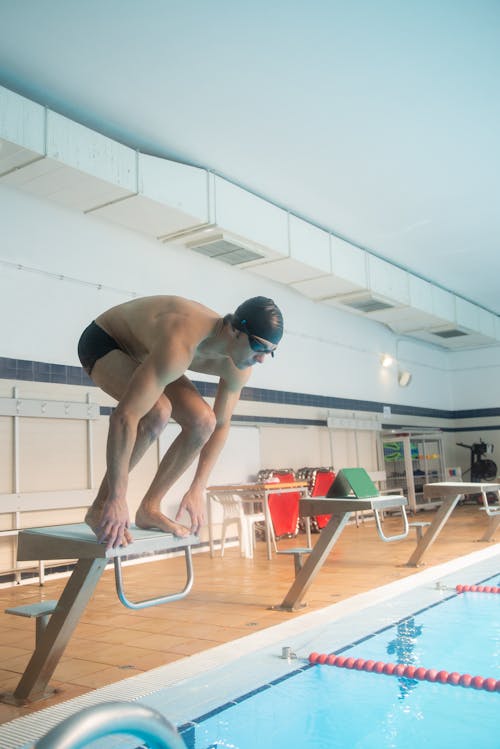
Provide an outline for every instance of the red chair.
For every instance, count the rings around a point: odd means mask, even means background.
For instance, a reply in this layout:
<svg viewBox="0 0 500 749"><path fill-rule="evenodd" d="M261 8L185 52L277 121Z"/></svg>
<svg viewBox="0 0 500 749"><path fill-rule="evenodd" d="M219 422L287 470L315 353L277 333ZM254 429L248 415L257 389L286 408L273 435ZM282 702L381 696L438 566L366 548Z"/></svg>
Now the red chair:
<svg viewBox="0 0 500 749"><path fill-rule="evenodd" d="M335 472L331 470L317 470L314 475L313 483L310 492L310 497L326 497L329 490L335 478ZM327 524L331 517L331 515L320 515L315 517L318 529L324 528Z"/></svg>
<svg viewBox="0 0 500 749"><path fill-rule="evenodd" d="M270 513L276 538L287 536L296 536L298 527L299 501L301 494L300 492L291 492L283 494L273 493L269 494L268 500ZM294 472L279 472L275 471L272 475L274 479L278 478L280 483L287 483L297 481Z"/></svg>

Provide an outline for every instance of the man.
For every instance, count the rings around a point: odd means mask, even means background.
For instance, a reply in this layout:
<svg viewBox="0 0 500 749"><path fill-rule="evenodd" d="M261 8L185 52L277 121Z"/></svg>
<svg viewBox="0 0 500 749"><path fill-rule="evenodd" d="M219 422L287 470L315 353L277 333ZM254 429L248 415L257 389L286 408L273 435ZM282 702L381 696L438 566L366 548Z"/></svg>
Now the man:
<svg viewBox="0 0 500 749"><path fill-rule="evenodd" d="M233 411L254 364L263 362L267 354L272 355L283 334L282 313L271 299L255 297L242 303L235 312L224 317L196 302L175 296L153 296L138 299L113 307L96 318L83 333L78 344L78 352L82 365L95 384L119 402L111 414L107 446L107 471L94 502L84 518L106 548L128 545L132 540L127 502L128 474L163 430L171 417L181 426L181 432L164 455L157 472L137 511L135 521L139 528L157 528L181 537L198 532L205 519L204 491L211 471L226 441ZM193 482L181 502L174 522L164 515L160 508L162 498L198 455L199 459ZM220 378L212 411L185 374L187 370L213 375ZM185 510L192 520L189 528L178 523Z"/></svg>

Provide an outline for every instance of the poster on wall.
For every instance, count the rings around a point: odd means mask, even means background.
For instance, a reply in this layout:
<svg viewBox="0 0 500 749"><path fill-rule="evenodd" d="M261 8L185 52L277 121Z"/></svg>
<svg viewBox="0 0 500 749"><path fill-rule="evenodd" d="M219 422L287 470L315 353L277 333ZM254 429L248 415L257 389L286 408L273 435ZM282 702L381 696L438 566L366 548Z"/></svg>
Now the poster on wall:
<svg viewBox="0 0 500 749"><path fill-rule="evenodd" d="M392 442L384 442L384 456L385 462L395 462L404 460L404 443L401 441L396 441ZM419 451L416 443L411 442L410 444L412 461L419 458Z"/></svg>

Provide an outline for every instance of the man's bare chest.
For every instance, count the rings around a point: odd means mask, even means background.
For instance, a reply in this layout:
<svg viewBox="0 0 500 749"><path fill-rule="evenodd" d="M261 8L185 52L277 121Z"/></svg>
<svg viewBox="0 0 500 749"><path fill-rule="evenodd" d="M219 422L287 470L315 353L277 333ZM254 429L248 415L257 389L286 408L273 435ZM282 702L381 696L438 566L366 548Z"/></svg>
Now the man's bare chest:
<svg viewBox="0 0 500 749"><path fill-rule="evenodd" d="M220 377L227 377L228 362L224 359L217 359L196 355L187 369L194 372L213 375Z"/></svg>

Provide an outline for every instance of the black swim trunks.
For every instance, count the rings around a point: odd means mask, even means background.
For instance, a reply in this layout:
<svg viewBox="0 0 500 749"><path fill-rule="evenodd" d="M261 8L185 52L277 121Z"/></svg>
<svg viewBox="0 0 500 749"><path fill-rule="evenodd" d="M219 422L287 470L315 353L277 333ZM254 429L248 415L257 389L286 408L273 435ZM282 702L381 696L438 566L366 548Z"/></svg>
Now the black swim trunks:
<svg viewBox="0 0 500 749"><path fill-rule="evenodd" d="M78 345L78 354L81 364L89 376L97 360L101 358L114 349L122 350L116 341L107 333L93 321L84 331L81 336Z"/></svg>

